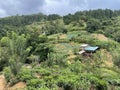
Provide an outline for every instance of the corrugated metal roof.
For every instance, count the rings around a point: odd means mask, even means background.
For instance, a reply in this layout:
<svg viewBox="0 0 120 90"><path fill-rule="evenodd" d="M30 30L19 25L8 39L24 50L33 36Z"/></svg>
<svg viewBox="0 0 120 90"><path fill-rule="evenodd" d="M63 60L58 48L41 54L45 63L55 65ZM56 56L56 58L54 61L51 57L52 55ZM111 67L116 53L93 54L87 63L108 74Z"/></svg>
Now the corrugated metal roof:
<svg viewBox="0 0 120 90"><path fill-rule="evenodd" d="M95 51L100 47L97 46L95 47L89 46L85 48L85 51Z"/></svg>

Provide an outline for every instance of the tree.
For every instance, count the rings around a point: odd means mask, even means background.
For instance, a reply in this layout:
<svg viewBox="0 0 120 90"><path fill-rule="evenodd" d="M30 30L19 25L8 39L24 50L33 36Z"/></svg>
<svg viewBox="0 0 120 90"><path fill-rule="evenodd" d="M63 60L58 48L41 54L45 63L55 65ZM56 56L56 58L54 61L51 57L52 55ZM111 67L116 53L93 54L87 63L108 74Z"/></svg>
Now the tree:
<svg viewBox="0 0 120 90"><path fill-rule="evenodd" d="M49 20L53 20L60 19L62 17L56 14L51 14L50 16L49 14L47 19Z"/></svg>
<svg viewBox="0 0 120 90"><path fill-rule="evenodd" d="M88 23L87 21L87 31L92 33L93 32L94 32L100 29L101 28L101 24L99 20L92 19L92 21L91 19Z"/></svg>
<svg viewBox="0 0 120 90"><path fill-rule="evenodd" d="M24 34L20 35L20 36L17 34L13 32L9 33L7 33L7 35L6 40L8 41L4 42L4 46L1 48L5 48L6 52L7 50L7 55L5 56L4 54L4 57L8 59L9 60L7 60L9 64L8 65L10 66L11 72L15 75L17 75L19 72L23 63L24 63L28 54L30 50L31 49L26 47L27 40ZM4 40L5 38L4 36L1 40L3 44L3 41L6 41Z"/></svg>
<svg viewBox="0 0 120 90"><path fill-rule="evenodd" d="M73 15L69 14L65 16L63 16L63 20L66 25L67 25L71 22L73 21Z"/></svg>
<svg viewBox="0 0 120 90"><path fill-rule="evenodd" d="M40 59L40 62L44 61L48 59L48 54L53 51L51 46L48 44L41 44L37 45L37 46L34 53L36 54L34 55L39 55Z"/></svg>
<svg viewBox="0 0 120 90"><path fill-rule="evenodd" d="M119 30L117 31L112 34L114 39L119 42L120 42L120 31Z"/></svg>

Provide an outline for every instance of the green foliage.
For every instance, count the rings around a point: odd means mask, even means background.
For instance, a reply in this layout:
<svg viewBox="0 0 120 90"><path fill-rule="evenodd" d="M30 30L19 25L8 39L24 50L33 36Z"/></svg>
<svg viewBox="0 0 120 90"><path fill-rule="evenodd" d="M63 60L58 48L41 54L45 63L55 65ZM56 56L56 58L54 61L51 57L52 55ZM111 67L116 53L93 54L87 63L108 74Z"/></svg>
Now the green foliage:
<svg viewBox="0 0 120 90"><path fill-rule="evenodd" d="M96 39L91 36L89 35L91 34L79 34L78 36L74 37L71 38L71 41L82 43L87 43L93 45L95 44L93 43L95 43L97 39Z"/></svg>
<svg viewBox="0 0 120 90"><path fill-rule="evenodd" d="M31 70L24 67L22 67L19 74L18 73L17 78L21 81L26 82L32 79L33 78L35 78Z"/></svg>
<svg viewBox="0 0 120 90"><path fill-rule="evenodd" d="M46 18L46 15L44 15L41 13L39 13L40 14L26 15L18 16L18 15L10 17L0 19L0 24L3 25L5 24L6 25L18 26L22 26L30 24L36 21L40 21ZM17 21L17 22L16 23L16 21Z"/></svg>
<svg viewBox="0 0 120 90"><path fill-rule="evenodd" d="M1 46L3 47L7 46L10 40L8 37L3 37L0 42L1 42Z"/></svg>
<svg viewBox="0 0 120 90"><path fill-rule="evenodd" d="M101 28L101 24L100 21L93 19L91 21L90 19L88 23L87 21L87 31L91 33L96 31L100 29Z"/></svg>
<svg viewBox="0 0 120 90"><path fill-rule="evenodd" d="M3 44L3 48L2 46L1 49L4 48L5 48L6 52L7 51L7 55L2 55L5 57L2 59L6 58L6 62L8 62L7 65L9 65L12 73L15 75L17 75L18 71L19 72L22 65L22 63L24 63L27 56L30 50L26 49L26 45L27 39L26 39L24 34L20 36L19 37L16 33L12 32L13 33L8 33L7 37L3 37L1 40L1 44ZM5 54L6 54L6 53L2 53Z"/></svg>
<svg viewBox="0 0 120 90"><path fill-rule="evenodd" d="M15 78L14 75L12 72L10 67L5 67L3 71L4 71L4 75L7 82L8 83L12 86L13 85L17 83L18 81L19 83L19 78L18 80L16 76Z"/></svg>
<svg viewBox="0 0 120 90"><path fill-rule="evenodd" d="M12 73L9 67L5 67L3 71L4 71L5 79L6 77L7 82L10 82L11 79L13 74Z"/></svg>
<svg viewBox="0 0 120 90"><path fill-rule="evenodd" d="M116 42L111 40L109 41L110 40L106 41L102 41L96 40L94 44L95 45L99 46L101 48L105 49L109 51L114 48L116 48ZM117 43L117 45L118 45L118 44Z"/></svg>
<svg viewBox="0 0 120 90"><path fill-rule="evenodd" d="M52 14L47 16L49 17L46 19L50 20L54 20L62 18L61 17L61 16L56 14Z"/></svg>
<svg viewBox="0 0 120 90"><path fill-rule="evenodd" d="M4 67L8 65L8 58L9 54L8 54L7 50L4 49L7 49L2 47L2 49L0 46L0 70L3 70Z"/></svg>
<svg viewBox="0 0 120 90"><path fill-rule="evenodd" d="M113 37L116 41L120 42L120 31L119 30L117 31L113 34Z"/></svg>
<svg viewBox="0 0 120 90"><path fill-rule="evenodd" d="M37 45L37 46L35 50L35 54L38 55L39 55L40 59L40 63L41 62L45 60L47 60L48 56L49 53L53 51L51 46L47 44L41 44Z"/></svg>
<svg viewBox="0 0 120 90"><path fill-rule="evenodd" d="M120 57L119 52L114 51L112 55L113 57L113 61L116 66L120 67Z"/></svg>
<svg viewBox="0 0 120 90"><path fill-rule="evenodd" d="M70 24L68 23L72 22L72 18L73 18L71 14L67 14L69 15L63 17L63 20L65 24Z"/></svg>

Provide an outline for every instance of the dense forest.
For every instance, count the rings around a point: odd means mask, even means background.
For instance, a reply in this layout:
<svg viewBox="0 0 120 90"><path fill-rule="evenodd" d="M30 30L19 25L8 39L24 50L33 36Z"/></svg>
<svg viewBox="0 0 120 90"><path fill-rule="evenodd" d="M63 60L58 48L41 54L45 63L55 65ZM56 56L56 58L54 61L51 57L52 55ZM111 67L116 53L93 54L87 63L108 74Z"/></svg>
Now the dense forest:
<svg viewBox="0 0 120 90"><path fill-rule="evenodd" d="M41 13L37 14L29 15L24 15L20 16L18 15L4 18L0 18L0 74L4 76L6 81L6 85L5 88L9 88L12 90L13 86L20 82L24 83L24 88L21 90L120 90L120 10L114 10L106 9L104 10L100 9L96 9L98 10L79 11L73 14L69 14L64 16L56 15L58 14L45 15ZM81 44L88 44L91 46L98 46L100 49L92 53L82 54L77 53L81 50ZM4 89L7 90L9 89Z"/></svg>

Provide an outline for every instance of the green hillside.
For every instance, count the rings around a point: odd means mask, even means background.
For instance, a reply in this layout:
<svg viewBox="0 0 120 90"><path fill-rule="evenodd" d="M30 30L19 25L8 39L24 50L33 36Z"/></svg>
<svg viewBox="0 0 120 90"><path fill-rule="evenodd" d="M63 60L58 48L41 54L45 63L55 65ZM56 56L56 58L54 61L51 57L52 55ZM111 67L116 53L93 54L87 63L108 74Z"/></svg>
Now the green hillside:
<svg viewBox="0 0 120 90"><path fill-rule="evenodd" d="M40 14L17 16L8 17L4 18L0 18L0 74L4 76L6 81L5 87L11 89L19 83L23 83L23 90L120 90L120 11L114 11L107 9L103 10L99 9L97 10L83 11L77 12L74 14L69 14L64 16L60 16L56 14L48 15ZM86 47L99 47L99 49L94 51L88 50L88 51L80 46L86 44L90 45ZM81 55L79 52L84 50L85 51Z"/></svg>

